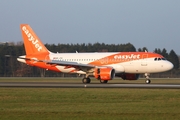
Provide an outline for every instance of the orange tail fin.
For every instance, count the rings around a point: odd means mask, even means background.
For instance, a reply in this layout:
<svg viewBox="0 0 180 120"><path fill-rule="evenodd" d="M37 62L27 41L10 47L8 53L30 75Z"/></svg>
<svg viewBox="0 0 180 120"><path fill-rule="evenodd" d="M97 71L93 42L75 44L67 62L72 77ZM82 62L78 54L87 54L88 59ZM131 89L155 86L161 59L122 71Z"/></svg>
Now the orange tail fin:
<svg viewBox="0 0 180 120"><path fill-rule="evenodd" d="M32 29L28 24L21 24L20 27L22 33L23 41L24 39L24 44L26 52L26 55L29 55L41 53L49 53L49 52L48 50L40 40L33 30Z"/></svg>

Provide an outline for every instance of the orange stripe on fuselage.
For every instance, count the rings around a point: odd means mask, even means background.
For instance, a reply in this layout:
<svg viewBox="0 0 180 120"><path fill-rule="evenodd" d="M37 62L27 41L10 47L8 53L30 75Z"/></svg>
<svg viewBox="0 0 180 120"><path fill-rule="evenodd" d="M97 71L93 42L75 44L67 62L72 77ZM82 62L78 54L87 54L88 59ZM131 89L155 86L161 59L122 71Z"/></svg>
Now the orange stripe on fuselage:
<svg viewBox="0 0 180 120"><path fill-rule="evenodd" d="M26 60L26 63L32 66L34 66L42 68L49 70L54 70L52 71L60 72L60 70L56 68L56 65L45 64L47 63L40 60L50 61L48 60L50 60L49 55L46 54L48 53L42 53L40 54L26 55L27 58L30 58L30 60ZM38 62L39 59L41 62Z"/></svg>
<svg viewBox="0 0 180 120"><path fill-rule="evenodd" d="M49 65L44 62L35 62L28 60L26 60L26 63L31 66L34 66L48 70L56 71L57 72L62 72L60 70L56 68L56 65Z"/></svg>
<svg viewBox="0 0 180 120"><path fill-rule="evenodd" d="M108 65L113 64L126 62L134 60L138 60L148 58L153 58L157 57L161 58L164 57L160 55L155 53L147 52L120 52L116 54L115 54L102 58L101 58L90 63L88 64L99 66Z"/></svg>

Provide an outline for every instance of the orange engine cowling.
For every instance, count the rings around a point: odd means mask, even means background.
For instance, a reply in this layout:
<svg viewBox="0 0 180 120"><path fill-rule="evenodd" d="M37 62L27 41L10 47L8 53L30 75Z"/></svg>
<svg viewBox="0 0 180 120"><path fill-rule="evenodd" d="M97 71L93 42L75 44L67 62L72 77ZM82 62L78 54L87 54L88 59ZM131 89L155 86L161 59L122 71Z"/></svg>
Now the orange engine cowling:
<svg viewBox="0 0 180 120"><path fill-rule="evenodd" d="M94 75L96 79L105 80L112 80L114 78L115 74L115 70L112 68L107 68L109 67L105 68L95 68L94 73Z"/></svg>
<svg viewBox="0 0 180 120"><path fill-rule="evenodd" d="M125 73L126 74L117 75L120 77L124 80L137 80L139 78L139 74L137 74Z"/></svg>

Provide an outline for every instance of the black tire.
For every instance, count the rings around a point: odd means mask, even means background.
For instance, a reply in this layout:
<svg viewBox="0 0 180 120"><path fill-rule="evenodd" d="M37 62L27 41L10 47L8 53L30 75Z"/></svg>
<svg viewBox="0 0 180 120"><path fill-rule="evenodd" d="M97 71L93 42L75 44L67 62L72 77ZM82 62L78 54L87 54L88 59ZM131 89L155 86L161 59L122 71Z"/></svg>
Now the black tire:
<svg viewBox="0 0 180 120"><path fill-rule="evenodd" d="M84 83L90 83L91 81L91 79L89 78L83 78L82 81Z"/></svg>
<svg viewBox="0 0 180 120"><path fill-rule="evenodd" d="M100 80L100 83L108 83L108 80Z"/></svg>
<svg viewBox="0 0 180 120"><path fill-rule="evenodd" d="M151 82L152 81L148 79L144 82L146 82L146 84L150 84Z"/></svg>

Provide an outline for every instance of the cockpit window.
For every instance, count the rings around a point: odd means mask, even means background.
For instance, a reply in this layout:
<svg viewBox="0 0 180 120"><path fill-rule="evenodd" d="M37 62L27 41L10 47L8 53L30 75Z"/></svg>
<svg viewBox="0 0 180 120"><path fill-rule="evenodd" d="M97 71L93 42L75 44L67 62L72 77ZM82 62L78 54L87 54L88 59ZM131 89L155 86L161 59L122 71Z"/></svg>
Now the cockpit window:
<svg viewBox="0 0 180 120"><path fill-rule="evenodd" d="M167 60L164 58L162 58L162 60Z"/></svg>
<svg viewBox="0 0 180 120"><path fill-rule="evenodd" d="M167 60L164 58L154 58L154 61Z"/></svg>

